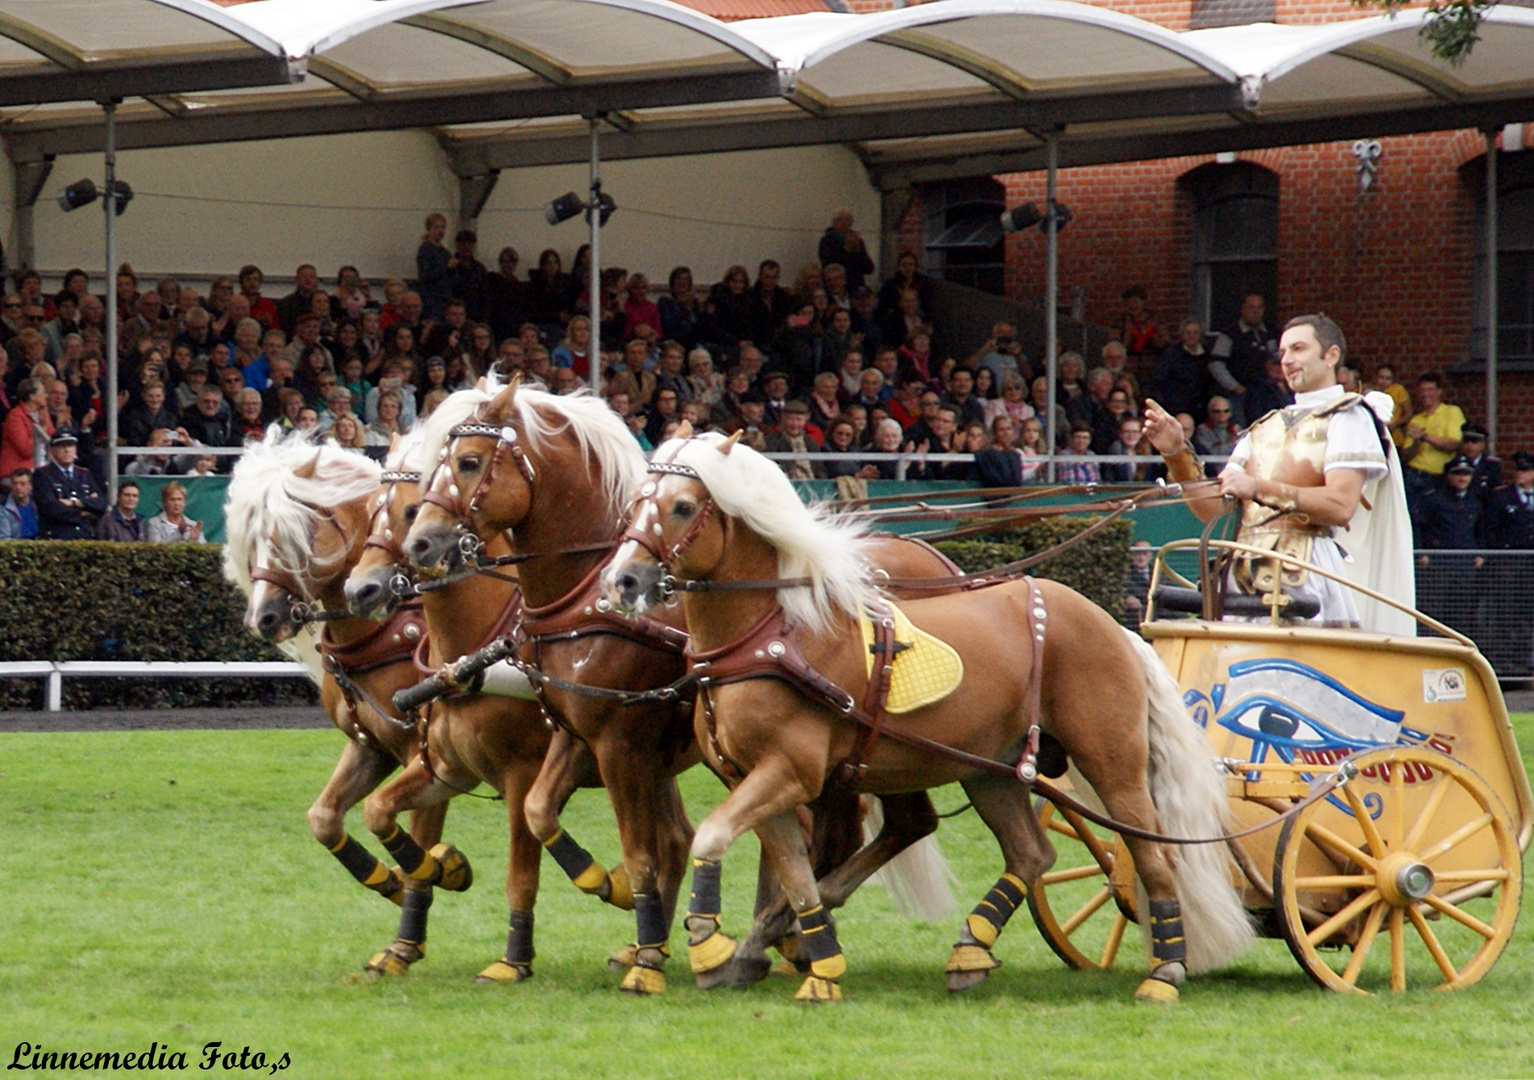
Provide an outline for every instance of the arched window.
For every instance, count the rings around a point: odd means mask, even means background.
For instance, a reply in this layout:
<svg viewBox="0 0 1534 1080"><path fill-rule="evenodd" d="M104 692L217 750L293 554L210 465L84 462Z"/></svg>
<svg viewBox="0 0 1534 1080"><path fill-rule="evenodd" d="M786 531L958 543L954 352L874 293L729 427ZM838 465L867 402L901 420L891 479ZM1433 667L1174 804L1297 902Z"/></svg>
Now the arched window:
<svg viewBox="0 0 1534 1080"><path fill-rule="evenodd" d="M1243 298L1253 292L1264 296L1270 312L1277 308L1279 178L1274 172L1248 162L1203 165L1182 177L1180 183L1192 198L1194 209L1192 257L1194 312L1210 330L1235 324Z"/></svg>
<svg viewBox="0 0 1534 1080"><path fill-rule="evenodd" d="M1534 154L1503 154L1498 159L1498 364L1510 363L1534 364ZM1488 298L1485 243L1485 157L1465 169L1465 177L1476 185L1476 210L1474 284L1475 293L1471 356L1482 363L1487 357Z"/></svg>

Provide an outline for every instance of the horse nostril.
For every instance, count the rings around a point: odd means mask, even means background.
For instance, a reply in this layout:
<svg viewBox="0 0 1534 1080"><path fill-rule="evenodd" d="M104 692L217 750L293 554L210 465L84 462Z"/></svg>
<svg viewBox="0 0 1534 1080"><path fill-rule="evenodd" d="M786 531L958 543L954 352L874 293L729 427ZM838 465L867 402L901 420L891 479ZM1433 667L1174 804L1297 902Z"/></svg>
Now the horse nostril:
<svg viewBox="0 0 1534 1080"><path fill-rule="evenodd" d="M408 558L414 563L418 563L425 559L430 550L430 543L425 538L416 538L407 542L404 549Z"/></svg>
<svg viewBox="0 0 1534 1080"><path fill-rule="evenodd" d="M348 584L349 600L349 606L355 613L367 612L377 605L383 588L376 583L371 582L354 587Z"/></svg>
<svg viewBox="0 0 1534 1080"><path fill-rule="evenodd" d="M270 637L276 635L282 624L281 616L275 611L267 610L259 617L257 625L260 632L264 637Z"/></svg>
<svg viewBox="0 0 1534 1080"><path fill-rule="evenodd" d="M620 594L627 599L631 599L637 595L639 584L636 577L631 573L626 573L618 577L617 584Z"/></svg>

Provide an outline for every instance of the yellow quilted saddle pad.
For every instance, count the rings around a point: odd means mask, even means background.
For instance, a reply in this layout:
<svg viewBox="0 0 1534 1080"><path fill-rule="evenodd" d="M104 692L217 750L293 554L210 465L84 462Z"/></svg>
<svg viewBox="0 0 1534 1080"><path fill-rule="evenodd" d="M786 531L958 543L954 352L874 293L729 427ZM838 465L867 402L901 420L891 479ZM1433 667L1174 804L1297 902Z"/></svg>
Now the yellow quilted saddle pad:
<svg viewBox="0 0 1534 1080"><path fill-rule="evenodd" d="M906 647L896 653L886 711L892 713L906 713L941 700L954 691L962 680L964 671L961 657L950 645L914 626L899 608L891 602L889 606L895 620L894 641ZM874 623L867 617L860 620L867 671L871 678L876 657L870 650L876 641Z"/></svg>

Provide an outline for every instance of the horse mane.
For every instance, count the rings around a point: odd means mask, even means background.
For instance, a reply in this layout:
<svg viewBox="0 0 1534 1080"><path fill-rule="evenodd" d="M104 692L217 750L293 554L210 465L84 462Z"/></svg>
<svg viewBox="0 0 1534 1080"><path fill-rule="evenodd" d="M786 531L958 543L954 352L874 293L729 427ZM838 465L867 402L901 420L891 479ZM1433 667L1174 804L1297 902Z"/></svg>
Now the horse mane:
<svg viewBox="0 0 1534 1080"><path fill-rule="evenodd" d="M225 509L227 539L224 551L224 575L248 597L252 591L250 568L257 539L268 532L275 537L276 556L301 583L309 576L326 576L340 567L314 561L309 542L321 510L368 496L379 487L381 468L366 456L329 444L313 445L304 437L283 436L274 432L261 442L249 444L232 472ZM295 471L314 460L316 469L311 477L299 477Z"/></svg>
<svg viewBox="0 0 1534 1080"><path fill-rule="evenodd" d="M425 438L424 425L416 425L409 431L400 436L397 446L388 453L384 466L386 471L421 472L424 480L427 469L425 464L428 459L423 451Z"/></svg>
<svg viewBox="0 0 1534 1080"><path fill-rule="evenodd" d="M587 391L562 396L524 386L517 389L513 401L526 445L538 450L568 430L575 438L586 463L595 462L603 492L615 514L622 513L633 493L644 480L646 463L636 439L605 401ZM449 440L449 432L460 423L473 420L480 407L493 401L503 387L491 383L484 389L467 389L456 392L443 401L425 422L420 461L437 462Z"/></svg>
<svg viewBox="0 0 1534 1080"><path fill-rule="evenodd" d="M868 554L872 541L858 518L832 514L826 506L805 506L791 482L777 464L744 445L737 445L726 455L718 451L725 438L717 433L706 433L687 440L668 440L653 455L659 461L674 460L696 471L722 513L738 518L777 551L779 578L812 578L812 587L778 589L778 599L791 621L813 633L825 630L838 612L858 616L879 600Z"/></svg>

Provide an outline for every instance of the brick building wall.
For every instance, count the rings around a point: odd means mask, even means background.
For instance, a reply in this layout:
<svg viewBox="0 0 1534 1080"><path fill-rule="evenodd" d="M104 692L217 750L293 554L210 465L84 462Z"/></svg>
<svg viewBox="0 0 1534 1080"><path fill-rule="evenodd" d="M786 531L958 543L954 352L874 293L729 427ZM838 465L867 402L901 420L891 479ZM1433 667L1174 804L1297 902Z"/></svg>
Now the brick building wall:
<svg viewBox="0 0 1534 1080"><path fill-rule="evenodd" d="M1474 130L1384 138L1376 183L1361 193L1351 142L1289 147L1239 154L1237 160L1264 166L1279 177L1279 316L1321 309L1336 318L1349 337L1350 365L1367 373L1388 360L1407 384L1425 370L1444 371L1468 358L1472 316L1475 207L1480 181L1472 166L1484 155L1483 136ZM1178 180L1215 158L1207 155L1061 170L1057 195L1075 214L1060 238L1060 279L1064 295L1083 288L1088 319L1109 326L1118 324L1122 288L1134 282L1147 286L1152 308L1164 325L1173 324L1192 308L1192 199ZM1087 0L1179 31L1228 21L1247 22L1256 11L1279 23L1308 23L1370 17L1374 9L1357 9L1344 0ZM1498 452L1534 447L1534 374L1501 372ZM1045 242L1037 229L1007 239L1007 292L1020 300L1042 292ZM1486 419L1484 377L1462 373L1448 379L1448 395L1474 420ZM1045 201L1043 172L1000 176L1010 204ZM921 250L923 212L918 199L896 228L897 247ZM850 6L867 12L891 6L872 0Z"/></svg>

